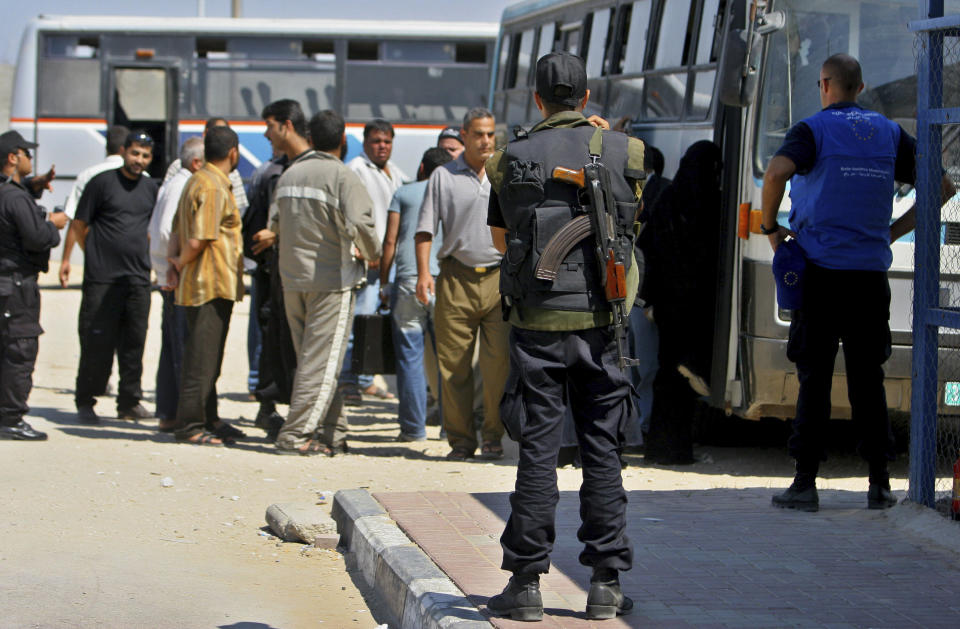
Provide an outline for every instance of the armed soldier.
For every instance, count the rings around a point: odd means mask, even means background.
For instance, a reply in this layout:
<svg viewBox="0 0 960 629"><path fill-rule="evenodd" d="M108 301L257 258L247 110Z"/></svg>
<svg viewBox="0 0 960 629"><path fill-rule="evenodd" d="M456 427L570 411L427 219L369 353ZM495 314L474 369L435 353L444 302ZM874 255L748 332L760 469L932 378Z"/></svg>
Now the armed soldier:
<svg viewBox="0 0 960 629"><path fill-rule="evenodd" d="M504 316L511 324L510 369L500 413L509 434L520 443L520 456L511 514L501 539L504 569L514 573L505 590L487 603L490 612L520 620L539 620L543 614L538 575L547 572L555 534L554 514L558 499L556 464L567 400L574 414L585 479L580 493L582 521L578 537L585 545L579 561L593 568L586 612L589 619L611 618L630 611L633 602L621 592L618 573L632 566L632 548L625 534L626 493L623 489L619 457L625 425L634 415L630 379L623 367L632 362L624 356L624 321L637 292L639 272L633 257L634 228L643 178L643 143L617 132L606 131L606 121L581 115L589 98L583 59L566 53L550 53L537 61L535 101L544 119L486 162L492 188L488 220L496 247L504 253L500 282Z"/></svg>
<svg viewBox="0 0 960 629"><path fill-rule="evenodd" d="M16 130L0 135L0 249L0 439L41 441L47 438L46 434L32 428L22 417L28 412L27 400L32 386L32 377L38 349L38 337L43 331L40 325L40 294L37 282L39 272L48 270L50 249L59 243L59 231L68 220L64 213L55 213L45 217L43 210L37 206L31 193L23 182L32 169L30 149L36 148L36 144L25 140Z"/></svg>

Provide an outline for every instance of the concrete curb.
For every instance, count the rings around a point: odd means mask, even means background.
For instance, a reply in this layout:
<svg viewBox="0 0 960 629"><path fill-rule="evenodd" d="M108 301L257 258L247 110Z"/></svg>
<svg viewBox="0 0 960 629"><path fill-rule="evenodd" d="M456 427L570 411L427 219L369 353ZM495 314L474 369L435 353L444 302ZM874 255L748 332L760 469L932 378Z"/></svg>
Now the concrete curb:
<svg viewBox="0 0 960 629"><path fill-rule="evenodd" d="M367 584L377 592L391 616L389 625L403 629L488 629L492 626L479 611L435 563L403 533L382 507L365 489L338 490L333 498L332 517L337 524L342 546L354 555L358 568Z"/></svg>

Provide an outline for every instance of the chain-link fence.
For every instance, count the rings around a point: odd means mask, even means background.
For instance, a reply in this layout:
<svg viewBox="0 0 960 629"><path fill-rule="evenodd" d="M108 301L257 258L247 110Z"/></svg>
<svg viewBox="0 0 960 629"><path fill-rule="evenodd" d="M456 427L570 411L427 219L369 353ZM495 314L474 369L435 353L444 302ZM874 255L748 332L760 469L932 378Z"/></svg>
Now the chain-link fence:
<svg viewBox="0 0 960 629"><path fill-rule="evenodd" d="M940 329L930 344L916 335L914 351L914 391L912 412L910 496L935 507L945 515L951 514L954 483L954 465L960 458L960 197L942 186L943 173L955 184L960 181L960 124L946 123L960 118L944 110L960 107L960 39L937 32L919 32L915 44L919 95L917 118L918 153L917 174L917 213L914 325L922 333L926 326L937 325ZM936 400L917 392L925 387L933 394L932 382L936 382ZM931 154L939 155L940 159L928 159ZM940 202L946 195L947 201L940 208Z"/></svg>

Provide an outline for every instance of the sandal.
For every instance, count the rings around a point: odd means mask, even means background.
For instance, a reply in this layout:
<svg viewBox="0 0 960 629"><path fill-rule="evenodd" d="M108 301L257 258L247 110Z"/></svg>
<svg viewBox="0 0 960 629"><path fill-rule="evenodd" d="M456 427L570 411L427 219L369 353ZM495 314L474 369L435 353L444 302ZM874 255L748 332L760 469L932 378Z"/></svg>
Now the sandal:
<svg viewBox="0 0 960 629"><path fill-rule="evenodd" d="M445 456L445 460L450 461L465 461L474 457L474 453L464 448L454 448Z"/></svg>
<svg viewBox="0 0 960 629"><path fill-rule="evenodd" d="M363 400L360 392L358 388L353 386L342 386L339 391L340 395L343 400L343 404L347 406L360 406Z"/></svg>
<svg viewBox="0 0 960 629"><path fill-rule="evenodd" d="M212 433L222 439L228 439L233 440L246 438L246 434L225 421L221 420L219 425L215 425Z"/></svg>
<svg viewBox="0 0 960 629"><path fill-rule="evenodd" d="M220 447L231 444L232 442L205 431L204 431L190 436L191 437L179 438L176 439L178 443L199 446L209 446Z"/></svg>
<svg viewBox="0 0 960 629"><path fill-rule="evenodd" d="M288 448L276 446L276 453L280 455L303 456L314 456L325 452L324 450L325 446L311 439L309 440L302 446L294 448Z"/></svg>
<svg viewBox="0 0 960 629"><path fill-rule="evenodd" d="M491 442L484 442L481 447L480 458L487 460L499 460L504 458L504 450L501 444L497 442L489 441Z"/></svg>
<svg viewBox="0 0 960 629"><path fill-rule="evenodd" d="M333 457L338 454L346 454L349 452L349 448L345 441L333 446L323 445L320 451L321 453L328 457Z"/></svg>
<svg viewBox="0 0 960 629"><path fill-rule="evenodd" d="M363 390L362 389L362 394L368 396L384 400L389 400L396 399L396 396L390 392L375 385L369 385L371 386Z"/></svg>

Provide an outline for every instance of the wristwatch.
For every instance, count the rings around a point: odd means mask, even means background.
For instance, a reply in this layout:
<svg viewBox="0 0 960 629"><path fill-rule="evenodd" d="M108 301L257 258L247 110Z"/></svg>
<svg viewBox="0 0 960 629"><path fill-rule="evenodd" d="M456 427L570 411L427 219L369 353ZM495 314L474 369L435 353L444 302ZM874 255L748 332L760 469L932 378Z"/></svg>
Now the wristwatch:
<svg viewBox="0 0 960 629"><path fill-rule="evenodd" d="M767 228L762 223L760 226L760 230L763 235L770 235L776 233L780 228L779 224L775 222L771 228Z"/></svg>

